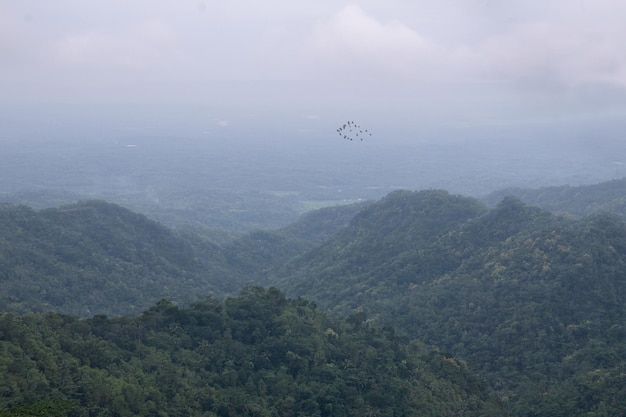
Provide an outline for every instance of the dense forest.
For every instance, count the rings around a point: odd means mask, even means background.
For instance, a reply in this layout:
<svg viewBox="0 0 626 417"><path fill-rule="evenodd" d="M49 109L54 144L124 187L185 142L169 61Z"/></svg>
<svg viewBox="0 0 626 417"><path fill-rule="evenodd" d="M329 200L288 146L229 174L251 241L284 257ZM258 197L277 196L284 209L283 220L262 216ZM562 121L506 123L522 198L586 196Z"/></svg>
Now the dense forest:
<svg viewBox="0 0 626 417"><path fill-rule="evenodd" d="M24 206L0 205L0 306L3 310L20 312L56 310L77 315L140 313L156 300L167 297L181 301L190 301L195 298L192 294L223 294L228 291L238 292L237 287L230 287L229 273L216 262L206 262L207 257L216 258L219 249L208 241L199 242L175 232L147 218L116 205L100 201L89 201L63 207L36 211ZM200 257L196 250L203 250Z"/></svg>
<svg viewBox="0 0 626 417"><path fill-rule="evenodd" d="M626 400L626 226L619 213L611 214L601 202L588 212L566 206L537 208L511 196L492 203L437 190L392 192L380 201L315 210L283 229L230 233L198 228L172 229L114 204L94 200L45 210L4 204L0 209L0 307L2 311L2 375L6 375L0 395L6 413L56 409L62 415L105 415L103 409L136 410L112 415L157 415L155 410L169 410L170 415L463 415L474 415L559 416L625 416ZM171 384L163 385L152 363L166 362ZM621 189L613 183L575 191L599 193L606 188ZM391 403L375 399L382 391L397 392ZM406 373L399 368L414 361L419 373ZM360 373L365 382L354 382L346 371ZM229 365L235 372L227 385L223 379ZM109 390L95 398L97 385ZM375 361L356 368L353 361ZM279 380L293 391L280 391ZM334 397L346 400L328 407ZM130 405L130 398L144 398Z"/></svg>
<svg viewBox="0 0 626 417"><path fill-rule="evenodd" d="M598 214L582 219L554 215L540 209L527 206L514 197L505 198L495 209L486 210L476 200L439 191L395 192L360 212L351 223L322 245L292 260L274 273L273 281L293 295L305 295L327 309L342 314L364 312L374 321L393 326L407 336L447 351L465 360L487 380L517 415L541 414L573 416L594 412L598 415L622 415L626 409L626 252L626 225L614 214Z"/></svg>
<svg viewBox="0 0 626 417"><path fill-rule="evenodd" d="M249 287L240 296L223 300L206 299L181 308L164 299L139 316L109 319L104 316L81 319L54 313L20 316L7 313L0 315L0 348L2 352L0 393L0 416L42 415L121 416L441 416L450 415L477 416L506 416L504 408L489 392L484 381L471 372L464 363L444 354L427 351L399 336L390 328L380 328L367 324L360 315L332 320L304 299L287 300L279 290Z"/></svg>
<svg viewBox="0 0 626 417"><path fill-rule="evenodd" d="M53 208L37 210L24 206L0 205L0 311L25 312L55 311L87 317L97 314L115 315L140 313L162 298L182 303L195 300L198 295L212 295L220 297L237 294L243 286L254 283L260 273L273 266L278 265L322 242L347 223L365 204L324 208L303 215L300 220L282 229L271 231L256 230L242 235L218 231L185 227L175 230L115 204L94 200Z"/></svg>

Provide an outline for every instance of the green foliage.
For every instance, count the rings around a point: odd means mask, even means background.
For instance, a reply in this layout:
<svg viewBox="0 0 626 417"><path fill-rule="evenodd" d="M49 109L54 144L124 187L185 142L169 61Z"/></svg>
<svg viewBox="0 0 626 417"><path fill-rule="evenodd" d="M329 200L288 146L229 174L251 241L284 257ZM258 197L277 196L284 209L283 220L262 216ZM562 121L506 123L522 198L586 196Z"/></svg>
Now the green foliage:
<svg viewBox="0 0 626 417"><path fill-rule="evenodd" d="M343 227L345 227L356 214L368 204L360 203L344 206L323 208L306 214L296 222L284 228L273 231L264 231L258 230L249 232L223 246L226 258L230 269L238 276L247 278L247 283L258 285L263 285L267 283L267 275L272 268L285 263L290 259L313 248L326 240Z"/></svg>
<svg viewBox="0 0 626 417"><path fill-rule="evenodd" d="M361 205L330 208L311 213L289 227L275 231L253 231L242 235L213 238L216 234L207 231L186 229L177 232L119 206L101 201L89 201L58 208L37 211L23 206L0 205L0 310L22 313L52 310L82 316L97 314L116 315L138 313L159 299L164 297L181 302L193 301L199 293L223 296L236 293L247 283L262 284L267 270L309 249L322 239L346 224Z"/></svg>
<svg viewBox="0 0 626 417"><path fill-rule="evenodd" d="M272 416L277 415L310 416L425 416L432 415L497 416L506 415L500 404L491 397L484 382L469 371L464 364L449 356L425 352L388 329L381 329L367 323L364 317L351 320L330 319L304 299L289 300L275 288L248 287L239 296L220 301L209 298L182 308L167 300L162 300L138 317L107 318L100 315L88 320L55 314L17 316L6 313L0 316L0 382L0 415L44 415L42 410L50 410L49 415L86 415L145 416L168 415Z"/></svg>
<svg viewBox="0 0 626 417"><path fill-rule="evenodd" d="M238 291L237 285L231 286L224 260L217 255L208 260L204 254L221 251L208 243L197 247L189 240L145 217L115 205L99 201L90 201L54 209L37 211L21 206L0 206L0 310L20 312L54 310L85 316L93 314L121 314L139 312L160 298L167 297L181 301L192 301L198 292L221 294Z"/></svg>
<svg viewBox="0 0 626 417"><path fill-rule="evenodd" d="M350 225L324 244L295 259L274 274L274 282L289 290L289 295L310 297L322 307L347 315L362 311L381 325L391 324L403 334L464 359L472 369L478 371L508 404L514 414L527 416L542 414L570 416L597 415L623 415L626 405L623 370L626 365L626 340L623 329L626 315L626 225L616 216L600 214L578 220L554 216L545 211L527 206L515 198L506 198L493 209L486 210L475 201L435 191L413 193L401 192L373 204L356 216Z"/></svg>
<svg viewBox="0 0 626 417"><path fill-rule="evenodd" d="M8 410L0 410L0 417L66 417L76 408L72 401L56 400L41 400L31 404L26 404L13 407Z"/></svg>
<svg viewBox="0 0 626 417"><path fill-rule="evenodd" d="M141 308L162 299L137 318L96 316L86 321L54 314L28 316L0 315L0 376L0 398L5 408L51 400L76 400L83 411L92 416L112 407L122 415L158 415L163 409L174 415L399 415L447 415L502 415L503 411L487 394L487 387L496 392L514 416L623 416L626 409L626 226L619 216L604 213L582 218L556 216L509 196L490 209L474 199L431 190L419 192L395 192L355 213L355 207L324 209L287 228L211 239L208 232L175 232L116 206L97 201L41 211L11 206L0 206L0 303L4 310L19 313L56 309L89 316L89 311L115 315ZM209 298L181 307L181 301L195 300L198 293L233 294L245 281L277 286L293 297L303 296L325 309L347 316L345 320L330 319L319 313L313 303L302 299L288 300L278 291L249 287L240 296L221 300ZM420 341L421 349L402 338Z"/></svg>
<svg viewBox="0 0 626 417"><path fill-rule="evenodd" d="M433 190L420 192L398 191L390 194L384 199L367 207L354 217L349 226L341 230L330 240L299 257L295 258L277 271L269 282L286 290L288 294L303 295L314 298L321 305L345 313L368 306L372 300L384 300L416 280L428 280L454 267L458 260L455 256L434 252L431 243L440 234L453 229L468 220L486 211L485 206L470 198L450 195L444 191Z"/></svg>
<svg viewBox="0 0 626 417"><path fill-rule="evenodd" d="M515 196L528 205L536 206L555 213L567 213L578 216L583 216L601 212L611 212L626 220L626 178L622 178L591 185L571 186L567 185L546 187L535 189L526 189L516 188L506 189L491 193L483 199L487 204L494 205L506 196Z"/></svg>

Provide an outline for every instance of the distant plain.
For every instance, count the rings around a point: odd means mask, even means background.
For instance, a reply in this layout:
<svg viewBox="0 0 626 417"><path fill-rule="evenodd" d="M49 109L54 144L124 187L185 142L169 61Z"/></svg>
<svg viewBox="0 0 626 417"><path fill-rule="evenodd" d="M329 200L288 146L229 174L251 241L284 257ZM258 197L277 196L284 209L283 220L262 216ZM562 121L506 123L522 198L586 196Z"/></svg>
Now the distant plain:
<svg viewBox="0 0 626 417"><path fill-rule="evenodd" d="M598 121L512 125L430 127L401 132L394 125L371 125L374 135L362 142L348 142L336 134L336 121L322 120L305 128L297 124L273 127L249 125L244 128L199 132L191 130L139 133L76 126L68 135L62 129L16 134L4 131L0 159L0 201L47 207L88 199L103 199L140 211L171 225L186 223L226 229L273 228L287 225L304 212L321 207L377 199L396 189L444 189L452 193L481 197L500 189L512 187L538 188L543 186L592 184L626 176L626 141L620 140L624 122L617 118Z"/></svg>

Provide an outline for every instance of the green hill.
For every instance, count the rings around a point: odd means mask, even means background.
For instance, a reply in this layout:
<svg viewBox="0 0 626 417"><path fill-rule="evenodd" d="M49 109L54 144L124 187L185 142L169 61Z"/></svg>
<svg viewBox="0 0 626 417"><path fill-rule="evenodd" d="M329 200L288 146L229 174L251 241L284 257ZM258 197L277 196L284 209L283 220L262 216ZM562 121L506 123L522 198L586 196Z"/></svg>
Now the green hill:
<svg viewBox="0 0 626 417"><path fill-rule="evenodd" d="M507 412L489 393L484 382L453 357L426 351L389 330L366 324L359 315L343 320L329 318L304 299L288 300L276 289L257 288L247 288L239 297L221 300L205 299L182 309L164 299L139 316L108 319L100 315L88 320L51 313L23 316L0 314L0 416L65 416L70 415L109 416L413 416L506 416Z"/></svg>
<svg viewBox="0 0 626 417"><path fill-rule="evenodd" d="M493 206L507 196L515 196L527 204L545 209L555 213L568 213L573 215L582 216L600 212L609 212L619 215L622 219L626 219L626 178L623 178L591 185L573 186L568 185L545 187L534 189L511 188L498 191L490 194L482 199L486 203Z"/></svg>
<svg viewBox="0 0 626 417"><path fill-rule="evenodd" d="M348 314L364 305L386 300L389 295L401 290L404 281L435 275L452 267L451 260L431 251L431 243L440 234L450 230L485 211L485 206L470 198L450 195L443 191L428 191L417 193L405 191L396 191L376 203L369 206L356 215L348 226L342 229L332 238L310 251L292 260L276 272L271 283L292 293L312 297L321 305L332 310ZM427 260L421 259L417 263L414 254L418 250Z"/></svg>
<svg viewBox="0 0 626 417"><path fill-rule="evenodd" d="M297 221L286 227L276 230L255 230L239 236L228 244L222 245L229 266L236 275L244 279L246 283L258 284L267 284L266 278L268 271L287 262L292 258L305 252L324 242L349 223L351 219L361 211L368 203L354 204L323 208L309 212L301 216Z"/></svg>
<svg viewBox="0 0 626 417"><path fill-rule="evenodd" d="M98 314L119 315L138 313L163 297L180 302L194 301L199 295L223 296L238 293L245 284L260 282L266 270L310 249L349 222L363 205L346 206L327 208L305 214L300 220L287 227L272 231L257 230L225 238L209 230L185 228L174 230L117 205L99 201L88 201L57 208L35 210L24 206L0 205L0 310L18 312L55 311L83 316Z"/></svg>
<svg viewBox="0 0 626 417"><path fill-rule="evenodd" d="M372 320L395 327L407 335L462 358L488 380L492 388L509 401L512 410L519 415L623 415L626 405L626 226L618 217L603 214L577 220L554 216L543 210L527 206L515 198L507 198L490 211L475 200L436 191L394 193L365 209L344 229L326 243L296 258L275 273L275 283L292 295L309 297L328 310L345 314L365 312Z"/></svg>
<svg viewBox="0 0 626 417"><path fill-rule="evenodd" d="M240 289L231 284L231 275L220 258L221 249L204 242L202 255L186 238L145 217L118 206L100 201L89 201L59 208L36 211L23 206L0 205L0 310L21 312L54 310L84 316L96 314L121 314L138 313L159 299L166 297L179 301L191 301L199 294L222 294L232 291L236 293ZM206 253L213 253L212 259L207 259Z"/></svg>
<svg viewBox="0 0 626 417"><path fill-rule="evenodd" d="M219 297L235 294L247 282L280 288L291 297L305 297L331 313L343 315L354 326L374 329L392 325L398 335L423 342L425 351L449 352L438 356L441 370L447 366L479 373L515 416L625 416L626 398L626 225L617 214L598 213L588 216L558 216L509 196L490 207L478 200L437 190L415 192L397 191L374 203L325 209L308 214L289 227L271 231L258 230L236 236L221 235L212 240L209 230L172 230L118 206L96 200L54 209L36 210L21 206L0 206L0 309L19 313L52 310L84 316L139 313L163 297L183 304L208 294ZM130 318L110 319L98 318L127 336L125 349L153 331L165 338L165 334ZM211 322L191 317L183 323L163 319L172 335L194 322L198 332L210 331ZM183 309L165 303L154 308L170 311L193 311L200 302ZM253 324L240 324L243 333L253 334L261 319L256 318ZM473 415L448 410L451 415ZM34 319L39 327L45 315ZM456 384L466 377L452 376ZM144 329L133 334L132 326ZM619 184L605 184L607 190ZM560 211L581 214L573 209Z"/></svg>

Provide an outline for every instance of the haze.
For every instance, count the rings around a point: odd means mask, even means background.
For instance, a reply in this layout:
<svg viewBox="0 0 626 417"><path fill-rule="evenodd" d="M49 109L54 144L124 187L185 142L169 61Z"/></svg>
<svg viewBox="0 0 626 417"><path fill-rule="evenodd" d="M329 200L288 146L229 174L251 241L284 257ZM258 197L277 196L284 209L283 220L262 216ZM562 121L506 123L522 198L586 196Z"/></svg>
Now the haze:
<svg viewBox="0 0 626 417"><path fill-rule="evenodd" d="M118 145L159 144L166 157L174 143L196 143L165 171L186 165L187 158L223 143L234 144L225 160L253 143L246 164L252 173L273 168L272 157L284 161L283 171L313 177L331 169L338 177L368 178L365 186L382 189L443 187L455 192L483 194L499 187L592 183L624 175L624 118L626 111L626 30L622 21L626 13L626 3L619 0L573 1L567 0L493 1L489 0L357 1L184 1L58 0L54 2L23 0L0 4L0 141L5 147L3 166L17 177L32 168L14 162L25 155L19 143L76 144L83 146L69 155L59 144L56 157L65 157L70 175L83 176L90 172L73 167L72 160L89 158L90 164L101 164L103 156L92 150L83 152L90 143ZM335 131L345 120L356 120L376 134L364 143L345 144ZM59 174L41 169L41 159L52 153L30 146L40 174L29 183L40 186ZM5 179L3 192L22 191L23 187ZM124 171L109 174L125 178L131 175ZM266 183L265 189L286 188ZM302 188L316 183L302 180ZM317 168L305 169L302 160ZM372 197L364 192L350 197ZM223 175L235 175L222 166ZM261 162L261 148L268 160Z"/></svg>

